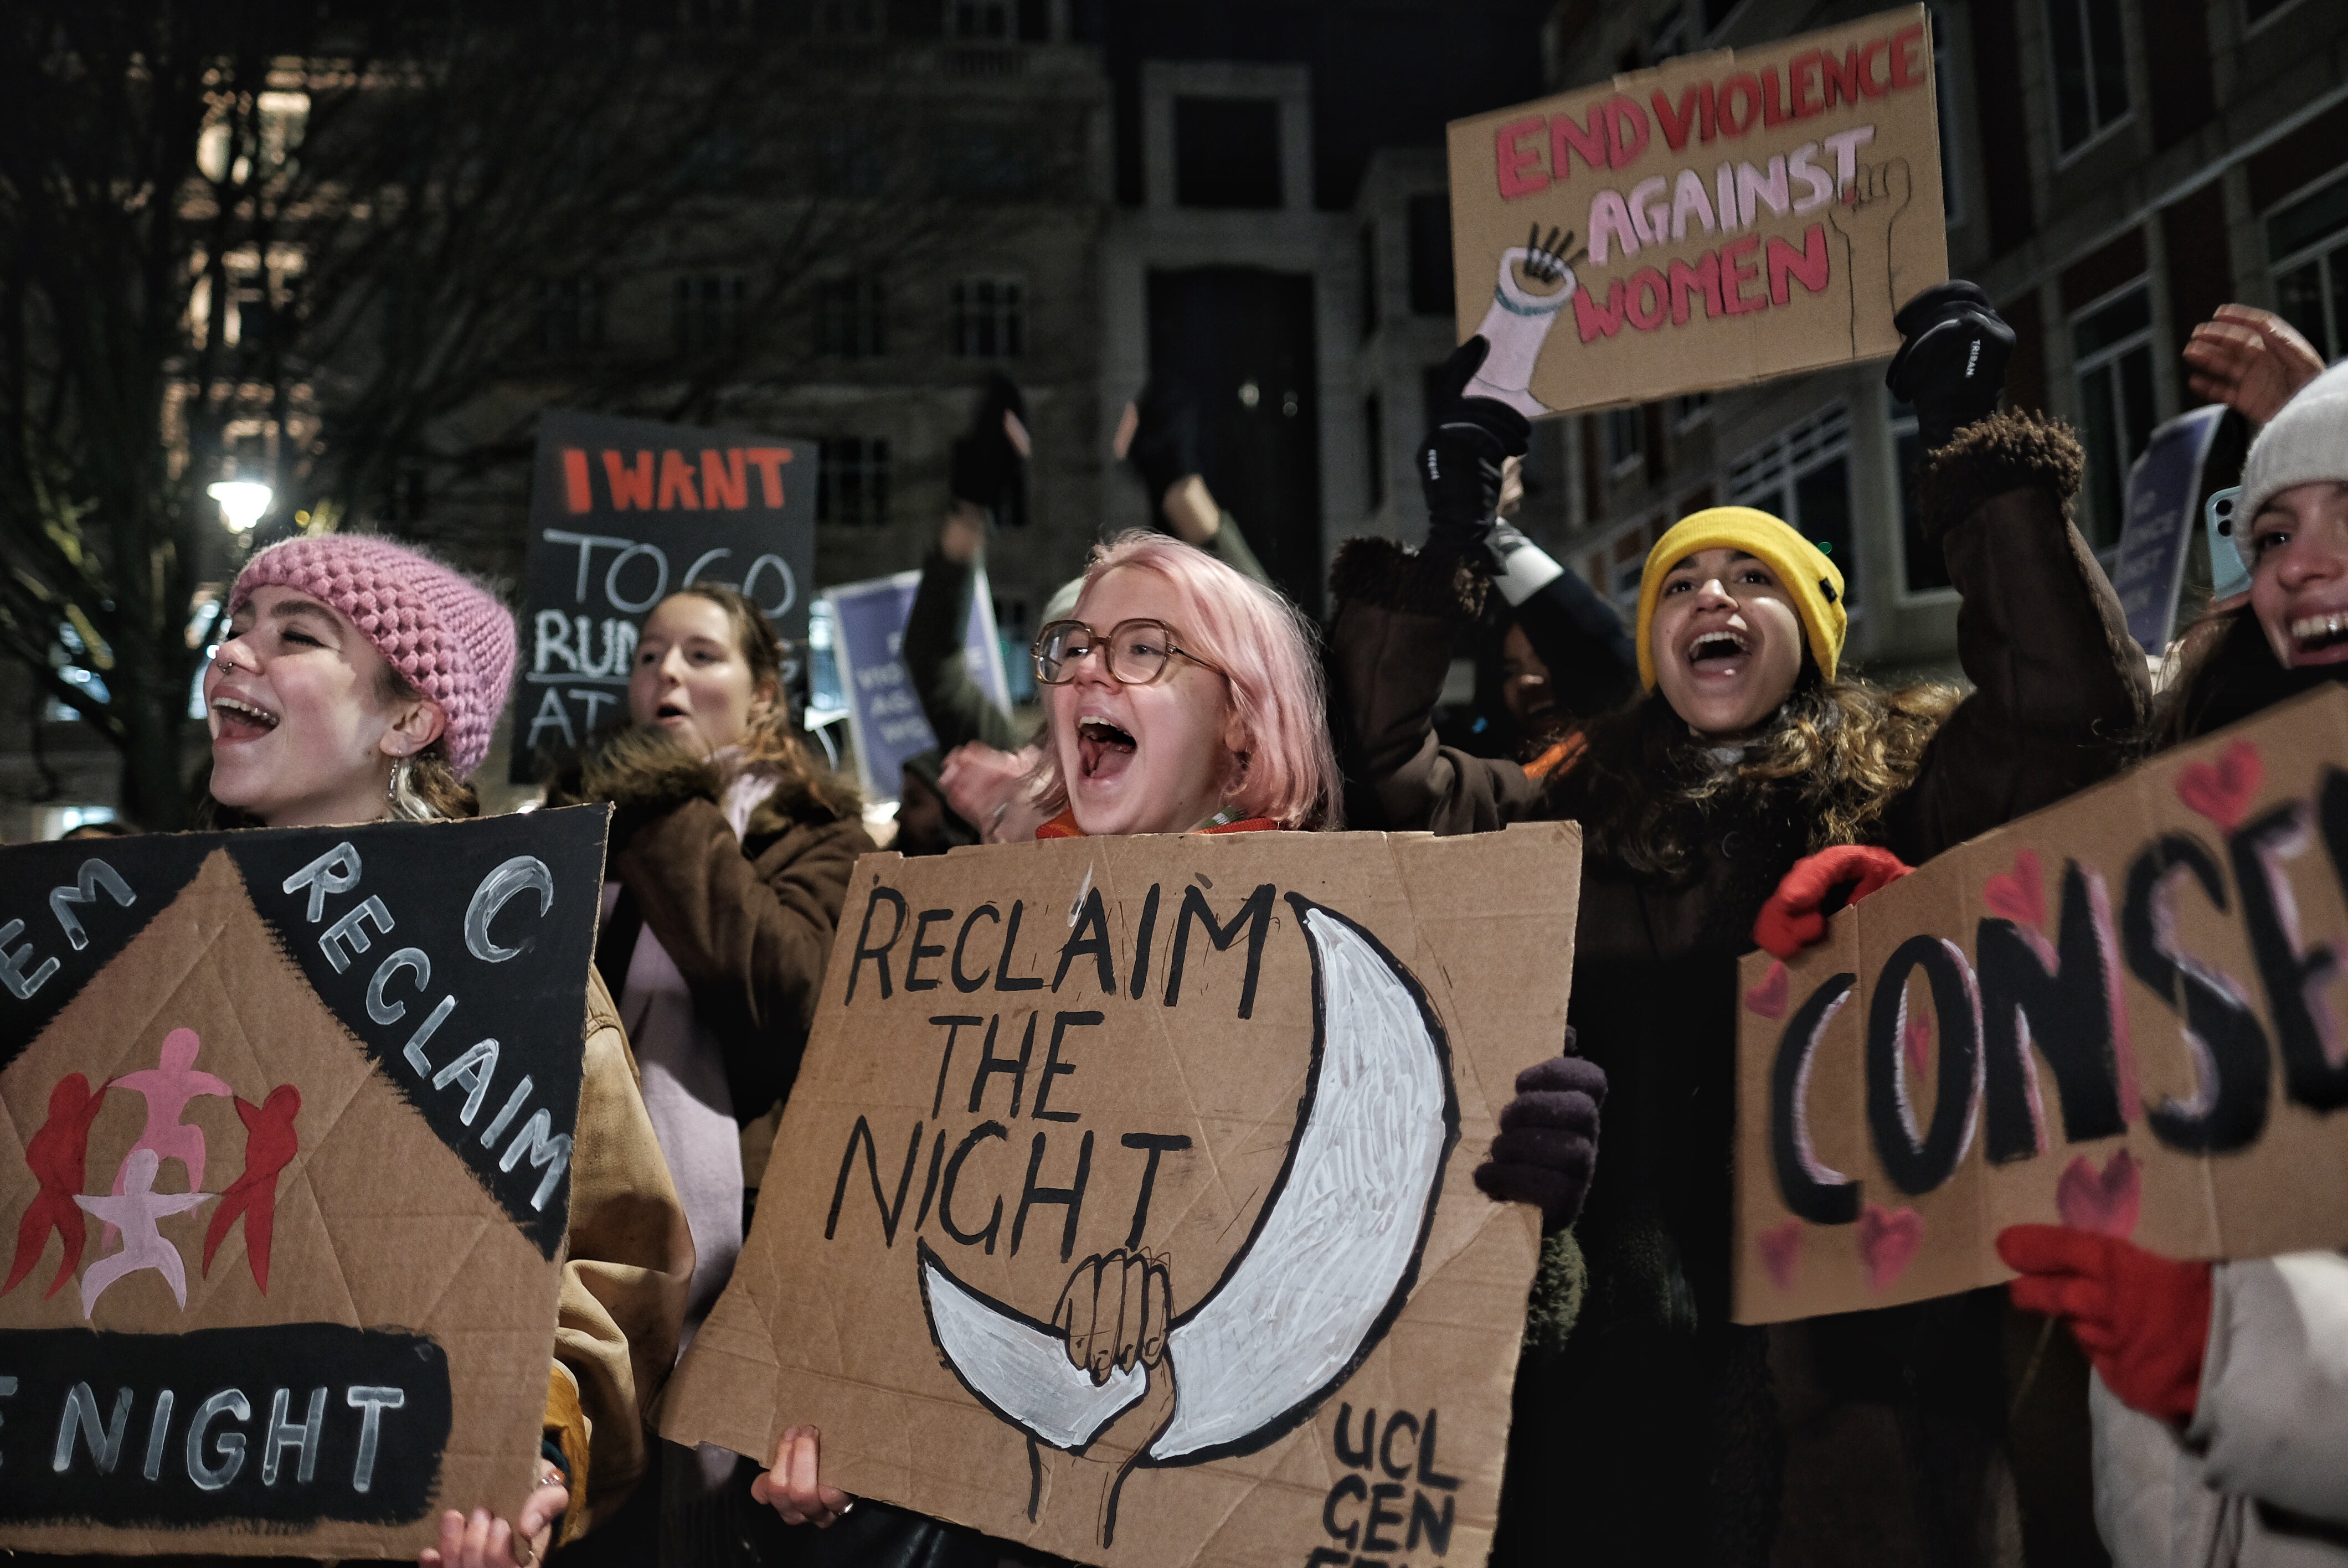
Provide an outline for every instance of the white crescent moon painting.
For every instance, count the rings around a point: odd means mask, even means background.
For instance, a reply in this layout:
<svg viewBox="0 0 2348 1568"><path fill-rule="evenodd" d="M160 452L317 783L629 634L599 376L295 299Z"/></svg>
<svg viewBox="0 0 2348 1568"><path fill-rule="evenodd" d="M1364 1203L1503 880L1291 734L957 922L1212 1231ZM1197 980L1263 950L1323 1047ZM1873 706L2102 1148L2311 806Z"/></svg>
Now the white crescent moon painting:
<svg viewBox="0 0 2348 1568"><path fill-rule="evenodd" d="M1298 1427L1354 1372L1401 1313L1414 1285L1460 1122L1446 1035L1420 984L1370 932L1331 908L1289 894L1312 958L1313 1030L1297 1120L1283 1164L1263 1198L1251 1232L1212 1286L1170 1320L1160 1361L1173 1379L1172 1411L1128 1466L1181 1466L1257 1450ZM1073 1361L1060 1330L962 1284L924 1243L918 1262L929 1326L945 1366L994 1414L1040 1443L1079 1453L1144 1397L1153 1368L1138 1364L1110 1373L1103 1383ZM1103 1523L1104 1544L1114 1531L1114 1489Z"/></svg>

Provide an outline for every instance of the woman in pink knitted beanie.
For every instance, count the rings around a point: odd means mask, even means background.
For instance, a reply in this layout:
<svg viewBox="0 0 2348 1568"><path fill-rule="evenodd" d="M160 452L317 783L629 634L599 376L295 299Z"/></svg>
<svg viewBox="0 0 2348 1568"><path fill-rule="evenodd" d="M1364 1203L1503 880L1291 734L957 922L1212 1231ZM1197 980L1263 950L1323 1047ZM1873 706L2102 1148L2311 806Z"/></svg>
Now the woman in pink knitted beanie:
<svg viewBox="0 0 2348 1568"><path fill-rule="evenodd" d="M425 822L474 815L479 807L464 780L481 762L513 677L517 641L511 615L491 591L450 568L380 538L322 535L266 548L241 572L231 596L229 631L203 681L213 755L211 802L220 825L275 827L355 825L398 817ZM591 969L582 1039L584 1074L572 1158L572 1195L560 1312L553 1335L538 1485L526 1499L450 1498L439 1547L419 1554L425 1568L518 1568L612 1513L644 1471L648 1454L644 1414L674 1355L694 1261L689 1232L632 1071L626 1038L609 994Z"/></svg>
<svg viewBox="0 0 2348 1568"><path fill-rule="evenodd" d="M449 567L376 537L329 535L289 540L259 553L240 574L230 597L231 633L206 678L205 698L213 746L212 801L251 820L283 825L355 822L390 815L415 820L475 815L479 805L464 782L487 753L490 731L506 702L518 654L512 616L493 593Z"/></svg>

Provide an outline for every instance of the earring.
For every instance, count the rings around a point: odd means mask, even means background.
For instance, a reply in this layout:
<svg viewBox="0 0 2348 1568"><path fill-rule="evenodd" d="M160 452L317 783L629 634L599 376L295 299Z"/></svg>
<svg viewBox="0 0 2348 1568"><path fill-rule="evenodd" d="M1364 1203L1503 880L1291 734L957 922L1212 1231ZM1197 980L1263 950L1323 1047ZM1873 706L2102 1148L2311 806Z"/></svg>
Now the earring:
<svg viewBox="0 0 2348 1568"><path fill-rule="evenodd" d="M386 781L386 800L395 815L398 815L401 807L401 796L407 786L411 759L401 757L396 759Z"/></svg>

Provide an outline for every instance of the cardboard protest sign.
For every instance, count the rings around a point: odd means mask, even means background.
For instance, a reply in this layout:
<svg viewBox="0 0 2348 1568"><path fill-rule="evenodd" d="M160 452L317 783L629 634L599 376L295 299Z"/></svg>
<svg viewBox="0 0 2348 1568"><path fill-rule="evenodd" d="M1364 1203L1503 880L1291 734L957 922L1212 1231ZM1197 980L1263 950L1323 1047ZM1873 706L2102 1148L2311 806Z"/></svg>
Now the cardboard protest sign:
<svg viewBox="0 0 2348 1568"><path fill-rule="evenodd" d="M1458 337L1482 333L1491 348L1468 394L1499 398L1532 416L1722 387L1895 352L1897 307L1948 275L1932 55L1926 8L1915 5L1753 49L1684 56L1601 86L1451 123L1448 139Z"/></svg>
<svg viewBox="0 0 2348 1568"><path fill-rule="evenodd" d="M2250 1257L2348 1244L2348 1075L2334 1020L2348 934L2348 691L2329 687L1961 846L1832 919L1825 940L1787 965L1756 954L1745 960L1738 1096L1736 1317L1756 1323L1909 1302L2011 1278L1993 1250L1997 1232L2015 1223L2061 1223L2116 1236L2174 1257Z"/></svg>
<svg viewBox="0 0 2348 1568"><path fill-rule="evenodd" d="M2143 651L2157 657L2166 649L2173 631L2188 547L2203 521L2203 470L2227 408L2213 403L2189 411L2155 429L2128 474L2123 529L2111 579L2133 636Z"/></svg>
<svg viewBox="0 0 2348 1568"><path fill-rule="evenodd" d="M61 1553L222 1553L308 1557L409 1556L433 1540L436 1505L518 1507L534 1477L556 1317L605 811L583 808L479 822L170 835L0 848L0 1223L14 1252L0 1294L0 1547Z"/></svg>
<svg viewBox="0 0 2348 1568"><path fill-rule="evenodd" d="M642 619L667 594L698 579L737 587L763 610L794 652L806 638L806 586L812 580L817 456L813 443L745 433L550 410L541 415L533 482L522 622L526 655L514 716L511 781L533 782L541 747L573 748L600 723L624 715L625 691Z"/></svg>
<svg viewBox="0 0 2348 1568"><path fill-rule="evenodd" d="M937 744L901 658L901 641L922 574L916 570L828 589L823 596L833 608L834 648L854 739L860 784L870 799L896 799L904 761ZM975 572L962 653L969 677L1001 708L1010 709L1006 674L983 569Z"/></svg>
<svg viewBox="0 0 2348 1568"><path fill-rule="evenodd" d="M1551 823L1477 836L1262 834L1065 840L860 861L805 1063L788 1102L753 1230L729 1286L664 1397L664 1435L767 1456L786 1425L819 1426L825 1481L1092 1563L1295 1564L1371 1557L1480 1564L1492 1532L1539 1216L1487 1200L1470 1183L1519 1070L1560 1050L1571 960L1580 830Z"/></svg>

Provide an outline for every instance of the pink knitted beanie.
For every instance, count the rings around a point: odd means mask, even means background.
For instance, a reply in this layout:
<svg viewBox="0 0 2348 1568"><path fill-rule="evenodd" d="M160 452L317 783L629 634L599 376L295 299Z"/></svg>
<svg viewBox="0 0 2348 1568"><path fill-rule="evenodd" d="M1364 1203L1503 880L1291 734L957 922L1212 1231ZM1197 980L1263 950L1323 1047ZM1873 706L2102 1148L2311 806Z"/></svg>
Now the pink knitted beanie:
<svg viewBox="0 0 2348 1568"><path fill-rule="evenodd" d="M469 776L485 757L493 724L505 707L517 662L517 637L512 615L495 596L459 572L408 548L376 537L332 534L287 540L258 553L239 574L230 599L232 615L262 586L285 586L330 605L355 626L413 687L440 705L447 717L446 743L451 765L459 779Z"/></svg>

